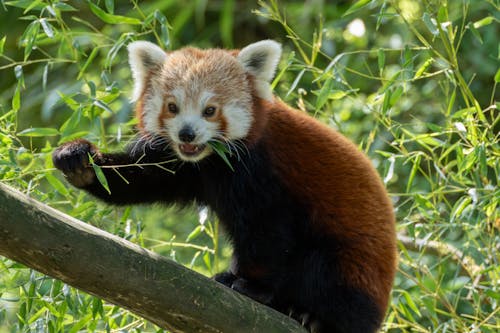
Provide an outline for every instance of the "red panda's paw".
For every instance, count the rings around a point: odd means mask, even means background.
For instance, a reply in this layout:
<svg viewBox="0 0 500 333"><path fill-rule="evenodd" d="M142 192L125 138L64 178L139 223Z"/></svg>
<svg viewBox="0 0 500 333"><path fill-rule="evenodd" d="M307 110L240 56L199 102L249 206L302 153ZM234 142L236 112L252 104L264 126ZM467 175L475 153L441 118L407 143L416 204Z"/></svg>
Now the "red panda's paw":
<svg viewBox="0 0 500 333"><path fill-rule="evenodd" d="M299 313L295 311L293 310L295 309L289 309L288 316L296 320L297 321L310 332L313 333L319 333L323 332L320 325L319 321L315 320L311 314L309 313Z"/></svg>
<svg viewBox="0 0 500 333"><path fill-rule="evenodd" d="M228 271L226 272L222 272L215 275L211 278L218 282L230 288L232 288L231 287L233 283L237 278L232 272Z"/></svg>
<svg viewBox="0 0 500 333"><path fill-rule="evenodd" d="M98 152L96 147L86 140L79 139L64 144L59 147L53 152L52 157L53 163L56 168L62 171L69 182L76 187L84 187L92 184L95 180L95 173L89 161L89 154L95 157Z"/></svg>
<svg viewBox="0 0 500 333"><path fill-rule="evenodd" d="M258 302L266 305L270 305L274 298L273 292L267 288L266 288L248 280L243 278L238 278L232 283L231 288L236 291L253 299Z"/></svg>

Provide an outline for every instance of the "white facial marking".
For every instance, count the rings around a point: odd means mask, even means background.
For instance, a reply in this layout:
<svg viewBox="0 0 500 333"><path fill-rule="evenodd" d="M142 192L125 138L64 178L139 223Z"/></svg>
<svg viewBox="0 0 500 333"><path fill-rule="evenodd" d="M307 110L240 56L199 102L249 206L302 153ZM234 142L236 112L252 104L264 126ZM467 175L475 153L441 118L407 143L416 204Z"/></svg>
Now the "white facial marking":
<svg viewBox="0 0 500 333"><path fill-rule="evenodd" d="M244 107L239 101L235 100L230 103L223 108L223 114L227 121L227 132L226 137L229 139L240 139L246 137L250 128L252 124L253 118L251 112Z"/></svg>
<svg viewBox="0 0 500 333"><path fill-rule="evenodd" d="M162 130L159 127L159 122L158 120L162 111L164 101L162 93L158 82L152 81L150 88L152 91L144 96L145 99L143 105L143 125L145 130L150 133L158 133Z"/></svg>

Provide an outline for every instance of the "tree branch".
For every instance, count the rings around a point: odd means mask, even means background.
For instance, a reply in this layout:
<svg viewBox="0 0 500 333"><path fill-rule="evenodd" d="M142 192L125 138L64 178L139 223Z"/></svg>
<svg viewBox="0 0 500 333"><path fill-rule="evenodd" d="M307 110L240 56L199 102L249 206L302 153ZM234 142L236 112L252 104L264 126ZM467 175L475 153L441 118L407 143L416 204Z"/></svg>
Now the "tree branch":
<svg viewBox="0 0 500 333"><path fill-rule="evenodd" d="M91 294L136 313L161 327L177 332L242 332L307 332L297 322L282 314L258 303L172 261L113 235L77 220L30 198L26 195L0 182L0 254Z"/></svg>
<svg viewBox="0 0 500 333"><path fill-rule="evenodd" d="M470 276L474 280L481 279L481 273L485 268L481 265L477 264L472 257L465 255L462 251L450 244L433 240L415 239L402 234L398 234L398 239L407 250L418 252L422 252L424 248L429 253L437 256L450 257L455 261L459 263L462 268L462 272Z"/></svg>

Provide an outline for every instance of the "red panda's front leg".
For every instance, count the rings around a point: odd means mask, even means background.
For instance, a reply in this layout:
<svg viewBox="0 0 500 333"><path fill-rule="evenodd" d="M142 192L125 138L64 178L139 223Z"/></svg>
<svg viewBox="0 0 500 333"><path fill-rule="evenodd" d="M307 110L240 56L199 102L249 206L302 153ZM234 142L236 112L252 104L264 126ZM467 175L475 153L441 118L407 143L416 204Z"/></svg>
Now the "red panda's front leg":
<svg viewBox="0 0 500 333"><path fill-rule="evenodd" d="M132 148L127 151L119 153L101 153L96 146L86 140L79 139L64 144L55 150L52 157L54 166L63 172L68 181L73 185L88 192L98 198L112 204L126 204L143 203L159 201L168 202L176 201L181 195L179 189L188 187L188 184L179 184L184 181L180 176L157 167L154 162L161 162L167 158L162 156L163 150L154 151L150 146L139 154L134 152ZM100 183L90 162L89 156L91 156L95 164L99 166L107 181L110 192ZM183 191L182 197L189 196L189 191ZM179 198L185 200L186 198Z"/></svg>

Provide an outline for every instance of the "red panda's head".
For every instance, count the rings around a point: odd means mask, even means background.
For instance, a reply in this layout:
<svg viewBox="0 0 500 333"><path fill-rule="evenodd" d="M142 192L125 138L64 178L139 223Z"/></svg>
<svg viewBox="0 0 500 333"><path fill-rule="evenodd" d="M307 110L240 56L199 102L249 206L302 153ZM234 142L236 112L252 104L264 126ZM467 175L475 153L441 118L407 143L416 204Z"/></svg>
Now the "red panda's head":
<svg viewBox="0 0 500 333"><path fill-rule="evenodd" d="M129 59L134 81L133 100L137 102L137 109L141 130L147 133L164 137L181 160L194 162L199 161L211 153L209 141L219 141L231 144L247 137L254 121L253 106L254 98L273 99L269 83L272 79L281 54L281 45L269 39L249 45L238 52L219 49L202 50L194 48L185 48L171 52L166 52L154 44L143 41L132 42L129 46Z"/></svg>

